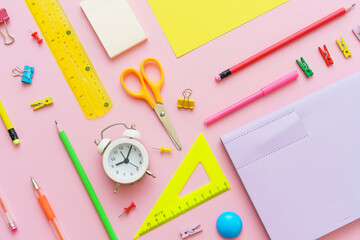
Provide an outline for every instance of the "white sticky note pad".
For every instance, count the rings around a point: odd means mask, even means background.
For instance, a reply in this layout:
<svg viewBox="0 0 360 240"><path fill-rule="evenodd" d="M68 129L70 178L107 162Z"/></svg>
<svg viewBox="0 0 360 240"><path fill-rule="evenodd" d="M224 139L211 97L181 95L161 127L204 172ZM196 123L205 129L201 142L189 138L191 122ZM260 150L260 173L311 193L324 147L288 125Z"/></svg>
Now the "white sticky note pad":
<svg viewBox="0 0 360 240"><path fill-rule="evenodd" d="M123 52L147 39L147 37L126 0L86 0L80 3L80 4L88 19L99 38L110 58L113 58Z"/></svg>

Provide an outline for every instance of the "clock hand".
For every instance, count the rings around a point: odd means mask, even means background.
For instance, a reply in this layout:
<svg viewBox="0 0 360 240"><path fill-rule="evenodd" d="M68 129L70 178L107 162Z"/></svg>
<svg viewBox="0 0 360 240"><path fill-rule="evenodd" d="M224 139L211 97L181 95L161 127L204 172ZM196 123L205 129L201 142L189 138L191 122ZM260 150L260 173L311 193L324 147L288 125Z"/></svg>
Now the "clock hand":
<svg viewBox="0 0 360 240"><path fill-rule="evenodd" d="M139 167L135 165L130 162L129 161L130 164L137 168Z"/></svg>
<svg viewBox="0 0 360 240"><path fill-rule="evenodd" d="M117 166L123 163L125 163L125 160L116 164L115 165Z"/></svg>
<svg viewBox="0 0 360 240"><path fill-rule="evenodd" d="M129 160L126 156L126 159L124 155L120 150L120 152L124 159L125 160L114 165L116 165L117 166L123 163L128 163L129 161ZM132 146L131 146L128 154L128 156L131 150Z"/></svg>
<svg viewBox="0 0 360 240"><path fill-rule="evenodd" d="M129 156L132 149L133 145L131 145L128 153L126 158L127 160Z"/></svg>

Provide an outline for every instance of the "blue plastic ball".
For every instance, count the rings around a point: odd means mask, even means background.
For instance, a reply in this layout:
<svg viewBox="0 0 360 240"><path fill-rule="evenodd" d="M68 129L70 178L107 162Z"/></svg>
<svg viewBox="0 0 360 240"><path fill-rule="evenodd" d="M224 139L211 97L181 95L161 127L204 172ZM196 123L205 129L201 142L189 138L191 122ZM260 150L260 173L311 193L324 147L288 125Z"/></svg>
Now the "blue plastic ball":
<svg viewBox="0 0 360 240"><path fill-rule="evenodd" d="M242 221L240 217L236 213L232 212L224 212L218 217L216 225L218 231L220 235L226 238L233 238L239 235L242 229Z"/></svg>

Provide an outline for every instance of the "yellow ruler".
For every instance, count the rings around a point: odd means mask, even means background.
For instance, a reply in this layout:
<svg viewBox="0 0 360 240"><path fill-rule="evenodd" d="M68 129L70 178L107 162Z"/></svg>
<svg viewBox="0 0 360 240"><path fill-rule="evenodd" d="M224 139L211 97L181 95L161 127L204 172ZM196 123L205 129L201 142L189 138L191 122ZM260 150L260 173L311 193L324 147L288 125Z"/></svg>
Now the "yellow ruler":
<svg viewBox="0 0 360 240"><path fill-rule="evenodd" d="M176 217L220 194L230 189L230 186L203 135L204 134L200 134L183 161L159 198L135 236L135 239ZM198 164L202 164L211 182L180 198L179 195L184 186L191 176L198 165Z"/></svg>
<svg viewBox="0 0 360 240"><path fill-rule="evenodd" d="M87 118L95 118L103 115L111 108L112 102L103 85L83 47L60 4L58 0L25 0L26 3L51 51L82 110L84 114Z"/></svg>

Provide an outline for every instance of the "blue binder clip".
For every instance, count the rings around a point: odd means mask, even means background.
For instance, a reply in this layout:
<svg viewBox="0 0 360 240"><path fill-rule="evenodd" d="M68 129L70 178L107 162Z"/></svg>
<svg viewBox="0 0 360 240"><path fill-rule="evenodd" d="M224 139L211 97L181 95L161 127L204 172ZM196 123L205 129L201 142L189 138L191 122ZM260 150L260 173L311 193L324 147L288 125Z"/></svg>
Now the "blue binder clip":
<svg viewBox="0 0 360 240"><path fill-rule="evenodd" d="M34 68L29 66L25 65L24 70L23 70L18 67L14 68L12 71L12 75L13 77L20 76L22 77L22 82L30 84L32 81L33 74L34 70Z"/></svg>

